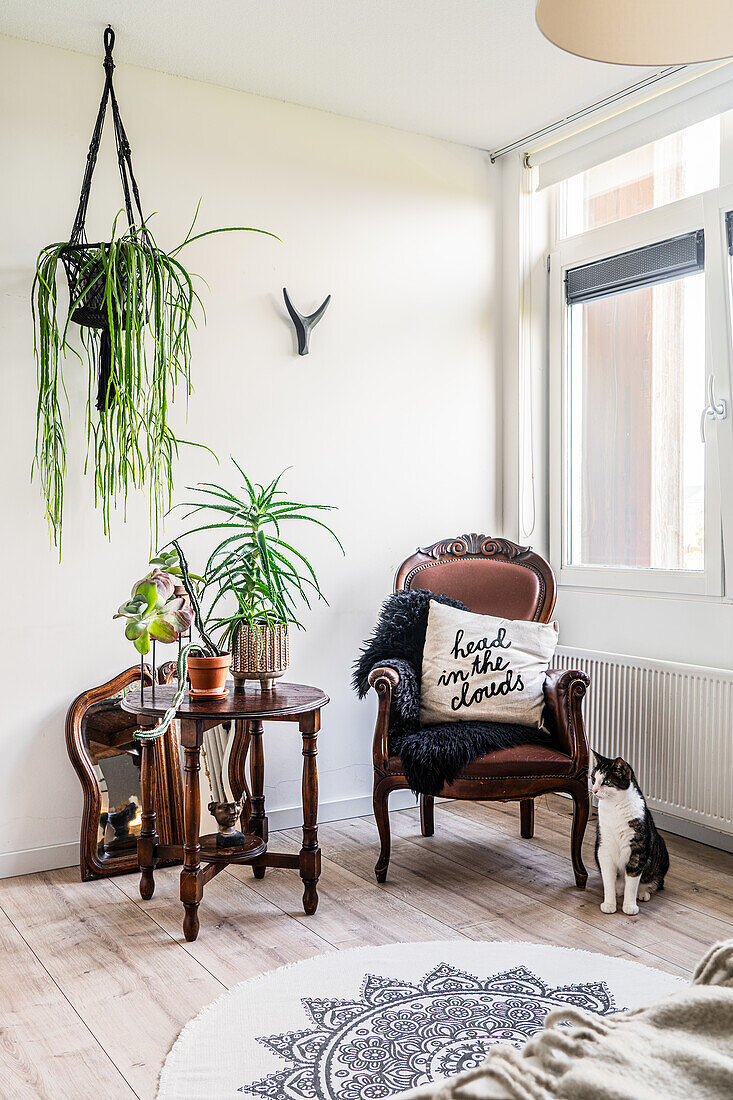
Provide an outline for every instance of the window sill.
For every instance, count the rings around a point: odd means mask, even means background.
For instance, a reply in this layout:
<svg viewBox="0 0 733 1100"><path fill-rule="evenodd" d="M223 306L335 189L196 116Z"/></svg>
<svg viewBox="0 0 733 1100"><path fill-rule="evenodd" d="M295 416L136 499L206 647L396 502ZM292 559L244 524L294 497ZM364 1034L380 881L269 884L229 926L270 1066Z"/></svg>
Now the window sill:
<svg viewBox="0 0 733 1100"><path fill-rule="evenodd" d="M729 596L722 593L698 593L686 591L654 590L639 588L628 588L588 583L578 583L566 580L561 580L558 575L558 591L581 592L593 595L601 595L627 597L706 604L733 604L733 595Z"/></svg>

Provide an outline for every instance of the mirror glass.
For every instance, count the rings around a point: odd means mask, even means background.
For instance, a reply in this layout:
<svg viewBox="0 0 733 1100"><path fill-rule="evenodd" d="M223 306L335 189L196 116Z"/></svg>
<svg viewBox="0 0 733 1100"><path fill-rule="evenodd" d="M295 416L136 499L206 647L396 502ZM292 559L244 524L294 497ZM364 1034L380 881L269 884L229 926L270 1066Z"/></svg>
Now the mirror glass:
<svg viewBox="0 0 733 1100"><path fill-rule="evenodd" d="M98 835L98 857L105 859L134 854L141 825L140 744L134 740L134 731L137 724L134 716L120 710L118 699L110 699L91 705L82 723L86 749L99 785L101 801ZM132 690L140 688L137 682L130 686Z"/></svg>

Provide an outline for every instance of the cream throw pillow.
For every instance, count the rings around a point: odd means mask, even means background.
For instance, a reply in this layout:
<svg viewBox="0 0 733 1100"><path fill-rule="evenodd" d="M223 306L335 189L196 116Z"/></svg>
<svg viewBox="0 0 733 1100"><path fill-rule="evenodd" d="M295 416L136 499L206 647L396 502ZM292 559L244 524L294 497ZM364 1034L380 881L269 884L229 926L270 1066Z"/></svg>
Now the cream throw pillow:
<svg viewBox="0 0 733 1100"><path fill-rule="evenodd" d="M544 700L543 689L545 677L558 642L558 623L543 624L476 614L431 601L422 664L421 703L420 721L422 726L448 721L490 721L540 727L542 723Z"/></svg>

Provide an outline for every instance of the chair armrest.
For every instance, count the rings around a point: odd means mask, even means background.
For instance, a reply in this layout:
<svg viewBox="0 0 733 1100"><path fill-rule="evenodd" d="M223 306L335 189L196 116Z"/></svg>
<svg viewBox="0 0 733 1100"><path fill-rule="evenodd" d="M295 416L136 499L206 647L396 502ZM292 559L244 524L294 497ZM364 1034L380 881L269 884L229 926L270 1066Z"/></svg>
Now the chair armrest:
<svg viewBox="0 0 733 1100"><path fill-rule="evenodd" d="M382 692L382 681L386 681L386 686L389 688L390 692L396 688L400 680L400 675L397 669L387 665L374 667L369 674L369 683L381 696Z"/></svg>
<svg viewBox="0 0 733 1100"><path fill-rule="evenodd" d="M369 684L377 693L379 700L379 706L373 744L373 763L375 771L385 774L388 769L388 735L392 695L400 683L400 676L397 670L389 666L376 666L369 674Z"/></svg>
<svg viewBox="0 0 733 1100"><path fill-rule="evenodd" d="M582 713L582 702L591 680L582 670L550 669L546 676L544 687L545 702L550 716L550 729L553 735L555 747L574 759L579 769L587 769L589 756L587 741Z"/></svg>
<svg viewBox="0 0 733 1100"><path fill-rule="evenodd" d="M168 685L173 683L177 683L177 661L167 661L157 667L157 683L163 685Z"/></svg>

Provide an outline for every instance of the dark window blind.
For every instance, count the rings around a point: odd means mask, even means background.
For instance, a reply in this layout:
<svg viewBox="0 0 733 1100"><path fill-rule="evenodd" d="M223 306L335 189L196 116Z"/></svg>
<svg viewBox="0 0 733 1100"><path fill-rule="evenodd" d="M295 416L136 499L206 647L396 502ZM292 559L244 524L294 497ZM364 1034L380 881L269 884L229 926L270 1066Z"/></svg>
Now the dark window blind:
<svg viewBox="0 0 733 1100"><path fill-rule="evenodd" d="M604 297L635 288L671 280L702 271L704 267L704 230L693 232L576 267L568 270L565 277L566 301L570 305Z"/></svg>

